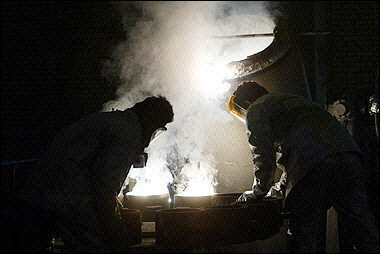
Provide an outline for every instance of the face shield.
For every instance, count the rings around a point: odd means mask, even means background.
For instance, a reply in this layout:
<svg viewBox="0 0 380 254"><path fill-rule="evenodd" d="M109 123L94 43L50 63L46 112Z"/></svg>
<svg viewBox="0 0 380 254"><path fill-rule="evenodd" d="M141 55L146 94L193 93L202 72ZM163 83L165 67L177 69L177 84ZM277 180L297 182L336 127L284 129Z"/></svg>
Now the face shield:
<svg viewBox="0 0 380 254"><path fill-rule="evenodd" d="M230 113L236 117L238 119L244 123L246 123L245 117L246 115L246 110L242 107L236 103L235 104L235 99L236 95L234 95L230 98L229 105L229 113Z"/></svg>
<svg viewBox="0 0 380 254"><path fill-rule="evenodd" d="M167 129L166 127L161 127L159 128L152 133L150 140L150 145L153 141L157 140L157 138L163 134Z"/></svg>
<svg viewBox="0 0 380 254"><path fill-rule="evenodd" d="M136 168L141 168L145 167L147 162L148 156L148 154L144 152L145 153L140 154L136 156L133 162L133 167ZM162 127L160 128L159 128L152 133L150 140L150 145L153 141L157 140L158 137L168 129L166 127Z"/></svg>

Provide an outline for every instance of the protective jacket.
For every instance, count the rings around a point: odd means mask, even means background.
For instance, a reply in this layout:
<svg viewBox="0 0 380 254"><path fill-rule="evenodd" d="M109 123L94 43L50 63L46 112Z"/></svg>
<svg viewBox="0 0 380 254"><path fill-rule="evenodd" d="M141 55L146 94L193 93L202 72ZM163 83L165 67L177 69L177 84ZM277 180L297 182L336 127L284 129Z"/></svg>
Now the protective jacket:
<svg viewBox="0 0 380 254"><path fill-rule="evenodd" d="M121 227L120 217L115 213L116 197L131 166L136 155L143 152L141 133L141 127L137 115L129 109L124 111L103 112L88 116L61 131L49 146L46 155L42 160L37 171L32 172L24 187L19 193L19 198L39 207L55 215L65 232L61 232L63 240L72 245L80 244L78 251L92 251L91 247L97 251L101 251L104 246L106 251L117 249L126 237Z"/></svg>
<svg viewBox="0 0 380 254"><path fill-rule="evenodd" d="M247 133L255 167L254 172L255 177L252 191L255 196L262 196L266 194L273 184L275 171L278 166L277 163L283 166L286 176L286 197L297 182L311 170L321 163L327 156L345 151L354 151L360 153L359 148L345 127L338 122L335 118L318 104L304 97L292 94L276 93L269 93L256 100L247 110L246 119ZM281 157L276 162L276 152L280 153Z"/></svg>

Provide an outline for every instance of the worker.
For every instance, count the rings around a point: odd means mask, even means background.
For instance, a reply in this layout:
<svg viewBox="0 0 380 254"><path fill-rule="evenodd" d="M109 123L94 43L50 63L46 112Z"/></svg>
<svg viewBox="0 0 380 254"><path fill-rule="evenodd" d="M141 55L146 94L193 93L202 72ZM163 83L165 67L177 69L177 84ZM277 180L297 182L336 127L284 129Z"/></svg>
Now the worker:
<svg viewBox="0 0 380 254"><path fill-rule="evenodd" d="M237 202L250 202L259 200L265 197L274 184L274 174L279 165L283 166L286 179L281 178L285 192L284 211L289 214L288 247L290 252L319 252L318 235L324 227L323 223L328 209L332 206L336 210L344 230L350 235L353 250L365 252L379 252L379 235L374 216L370 213L365 184L365 175L361 160L361 151L345 127L318 104L302 96L282 93L271 93L254 81L246 81L240 84L233 96L234 102L244 118L247 129L248 140L253 157L254 169L254 179L252 189L245 192L238 198ZM279 153L281 157L275 157Z"/></svg>
<svg viewBox="0 0 380 254"><path fill-rule="evenodd" d="M117 196L128 173L135 159L139 157L150 142L152 135L159 129L166 128L165 125L173 121L173 112L171 104L162 96L152 96L123 111L102 112L93 114L82 119L61 131L49 146L46 156L42 160L37 171L33 173L20 191L18 197L23 206L8 217L8 226L12 220L17 231L8 231L7 235L16 234L17 236L11 251L41 252L47 249L53 236L61 237L66 250L70 252L117 252L122 251L128 237L123 230L117 203ZM2 224L5 220L2 215ZM3 239L2 244L7 241Z"/></svg>

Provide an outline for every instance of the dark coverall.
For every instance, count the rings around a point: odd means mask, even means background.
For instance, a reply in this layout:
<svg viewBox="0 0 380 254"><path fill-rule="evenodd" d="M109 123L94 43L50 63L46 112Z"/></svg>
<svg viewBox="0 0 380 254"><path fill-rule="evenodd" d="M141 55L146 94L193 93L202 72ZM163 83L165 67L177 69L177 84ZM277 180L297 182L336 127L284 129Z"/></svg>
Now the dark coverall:
<svg viewBox="0 0 380 254"><path fill-rule="evenodd" d="M25 185L18 193L18 199L25 204L23 209L13 212L9 219L8 224L12 221L17 232L12 234L17 236L13 248L23 251L40 251L41 245L46 245L54 235L58 235L63 239L65 247L70 251L77 252L105 252L118 251L125 241L125 237L117 211L117 203L116 198L133 162L136 155L143 152L141 133L142 130L137 115L131 110L97 113L84 118L60 132L50 145L46 155L39 165L38 170L32 173Z"/></svg>
<svg viewBox="0 0 380 254"><path fill-rule="evenodd" d="M345 231L352 237L351 242L357 250L365 252L379 252L379 235L375 220L369 209L364 178L368 175L363 169L361 162L361 153L357 145L345 127L338 122L333 116L317 104L303 97L295 95L278 93L268 93L257 100L249 107L246 116L247 132L255 166L254 173L255 178L252 190L253 196L264 196L270 189L273 183L277 163L284 166L286 178L285 211L290 212L289 227L289 251L294 252L317 252L317 236L324 227L323 220L328 208L332 206L337 212ZM276 162L276 152L281 152L281 157Z"/></svg>

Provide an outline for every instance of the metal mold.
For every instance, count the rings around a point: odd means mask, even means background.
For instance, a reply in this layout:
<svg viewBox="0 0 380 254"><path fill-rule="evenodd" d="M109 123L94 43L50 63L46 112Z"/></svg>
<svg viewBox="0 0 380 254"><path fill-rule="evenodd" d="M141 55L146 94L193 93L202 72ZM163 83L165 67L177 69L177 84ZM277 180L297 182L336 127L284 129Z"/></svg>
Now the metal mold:
<svg viewBox="0 0 380 254"><path fill-rule="evenodd" d="M226 206L230 205L238 199L242 193L219 193L212 196L211 197L211 205L214 206Z"/></svg>
<svg viewBox="0 0 380 254"><path fill-rule="evenodd" d="M188 196L176 194L175 196L174 194L174 207L178 208L179 207L201 208L204 207L211 206L211 199L212 195L202 196Z"/></svg>
<svg viewBox="0 0 380 254"><path fill-rule="evenodd" d="M255 225L249 228L249 234L255 237L256 240L262 240L267 239L279 232L279 229L283 222L282 220L281 213L280 204L282 200L274 199L263 199L263 200L247 202L238 202L234 205L241 206L247 206L248 210L247 221L251 221Z"/></svg>
<svg viewBox="0 0 380 254"><path fill-rule="evenodd" d="M283 220L281 216L281 215L283 211L283 199L271 198L266 198L261 201L269 207L266 209L270 209L274 211L272 214L277 221L278 225L281 226L283 225Z"/></svg>
<svg viewBox="0 0 380 254"><path fill-rule="evenodd" d="M156 211L156 243L166 245L187 247L196 246L201 246L206 244L206 240L204 236L208 229L206 222L206 217L203 209L197 208L175 208L171 209L165 209Z"/></svg>
<svg viewBox="0 0 380 254"><path fill-rule="evenodd" d="M125 245L131 245L138 244L142 242L141 220L141 211L139 210L123 208L120 210L121 222L125 236Z"/></svg>
<svg viewBox="0 0 380 254"><path fill-rule="evenodd" d="M215 245L234 244L241 243L249 241L254 238L246 233L250 232L251 223L247 223L248 219L248 206L213 206L211 207L205 207L205 214L207 221L208 230L205 236L208 240L208 243Z"/></svg>
<svg viewBox="0 0 380 254"><path fill-rule="evenodd" d="M279 200L267 200L254 203L235 202L231 205L205 206L201 208L181 207L170 209L164 209L156 211L156 243L165 245L191 247L191 246L202 247L209 247L228 244L236 244L250 242L267 239L278 233L280 226L278 222L280 218ZM218 195L227 199L217 199L220 201L229 203L231 200L235 200L236 195L227 195ZM199 199L191 199L191 202L196 202L199 206Z"/></svg>
<svg viewBox="0 0 380 254"><path fill-rule="evenodd" d="M126 208L140 210L141 212L141 219L143 222L150 221L154 221L155 219L154 214L156 210L169 208L169 194L157 195L149 195L145 196L141 195L135 195L129 194L127 193L124 197L124 203Z"/></svg>

